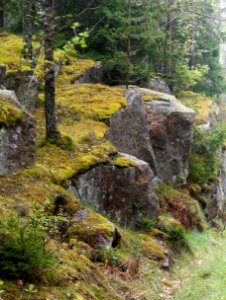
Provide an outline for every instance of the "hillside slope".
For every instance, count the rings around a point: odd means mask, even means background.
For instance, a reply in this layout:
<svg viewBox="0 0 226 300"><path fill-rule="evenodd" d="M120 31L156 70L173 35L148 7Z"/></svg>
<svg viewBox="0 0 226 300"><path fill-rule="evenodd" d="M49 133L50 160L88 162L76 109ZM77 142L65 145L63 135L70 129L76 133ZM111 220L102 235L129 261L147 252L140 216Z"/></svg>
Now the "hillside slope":
<svg viewBox="0 0 226 300"><path fill-rule="evenodd" d="M39 94L39 103L33 114L37 121L36 159L34 165L15 174L0 177L0 195L2 220L3 236L9 236L16 240L18 234L10 231L12 218L19 220L17 229L20 231L24 224L36 221L47 234L45 241L46 248L52 252L55 259L40 278L24 278L18 274L11 277L1 274L4 283L2 287L2 296L4 300L25 299L49 300L57 299L61 300L72 299L84 300L111 299L168 299L166 287L172 285L165 279L174 259L176 264L185 260L180 250L192 247L192 239L205 239L207 235L195 232L186 240L186 226L181 215L186 211L192 219L190 228L197 227L202 230L205 226L198 202L191 197L187 189L176 190L166 185L160 186L158 193L162 206L162 216L156 221L143 219L135 230L127 229L93 210L91 206L69 192L70 180L98 164L109 164L121 168L136 167L129 159L114 161L117 150L105 137L108 126L106 120L119 109L127 106L124 87L111 87L100 84L84 84L76 85L72 83L89 68L93 66L94 62L74 58L61 51L56 52L56 62L63 61L63 65L56 79L56 92L57 114L59 130L65 138L63 143L55 146L44 141L45 129L42 80L43 72L43 65L41 60L36 73L40 81ZM20 72L28 68L26 62L21 63L18 57L22 47L21 38L4 34L1 38L1 63L7 64L7 73ZM218 235L213 233L214 239L221 249L215 259L221 262L224 243ZM185 272L179 263L180 282L183 287ZM187 297L186 289L174 299L199 299ZM100 246L95 243L99 239L110 242L110 247L106 243ZM187 267L188 281L192 285L192 272ZM204 249L197 247L195 255L202 255ZM35 284L35 290L29 289L31 283ZM162 98L154 93L152 99ZM202 295L202 291L197 291L197 295ZM224 288L220 282L219 289Z"/></svg>

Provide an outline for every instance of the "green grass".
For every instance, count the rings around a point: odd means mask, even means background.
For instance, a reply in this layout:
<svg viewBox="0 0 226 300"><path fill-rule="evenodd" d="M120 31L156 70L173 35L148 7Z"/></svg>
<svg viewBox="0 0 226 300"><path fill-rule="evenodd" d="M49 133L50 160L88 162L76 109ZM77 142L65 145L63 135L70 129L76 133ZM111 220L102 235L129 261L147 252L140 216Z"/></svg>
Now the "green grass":
<svg viewBox="0 0 226 300"><path fill-rule="evenodd" d="M173 269L173 277L177 277L181 283L180 288L173 298L175 300L226 300L226 251L225 253L226 245L226 234L222 235L209 230L208 232L201 234L195 232L188 234L187 238L192 249L193 255L187 253L182 261Z"/></svg>

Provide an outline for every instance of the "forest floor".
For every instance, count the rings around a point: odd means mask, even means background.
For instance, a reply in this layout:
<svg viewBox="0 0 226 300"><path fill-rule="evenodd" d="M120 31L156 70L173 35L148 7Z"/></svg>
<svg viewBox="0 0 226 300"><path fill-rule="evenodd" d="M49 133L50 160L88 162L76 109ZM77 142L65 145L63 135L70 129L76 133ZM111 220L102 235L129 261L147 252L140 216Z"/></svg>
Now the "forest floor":
<svg viewBox="0 0 226 300"><path fill-rule="evenodd" d="M226 234L215 233L211 230L209 230L204 233L192 232L187 235L188 242L192 251L187 251L182 254L182 258L175 265L169 275L162 279L163 285L163 290L159 295L159 299L188 300L226 300L226 257L225 253L226 245Z"/></svg>

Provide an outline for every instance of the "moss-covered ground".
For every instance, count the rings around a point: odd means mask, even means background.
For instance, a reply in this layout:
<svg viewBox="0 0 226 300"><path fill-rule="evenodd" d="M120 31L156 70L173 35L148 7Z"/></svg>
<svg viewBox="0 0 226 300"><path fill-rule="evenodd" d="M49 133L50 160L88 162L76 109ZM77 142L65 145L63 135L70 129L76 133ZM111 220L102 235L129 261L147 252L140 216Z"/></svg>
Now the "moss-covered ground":
<svg viewBox="0 0 226 300"><path fill-rule="evenodd" d="M165 272L159 268L166 258L166 249L170 246L169 239L176 239L184 234L183 226L190 228L201 228L202 220L198 205L185 191L176 191L167 186L161 186L159 193L162 201L162 209L165 216L150 229L142 228L137 231L131 231L116 225L120 234L121 239L117 248L113 249L102 248L97 251L93 249L93 243L95 236L101 232L107 236L113 227L106 218L90 210L90 214L85 218L81 224L75 222L66 238L59 240L52 237L48 240L47 247L53 251L56 257L58 264L48 280L41 282L34 282L37 290L31 295L17 282L4 280L2 296L4 300L28 299L41 300L47 299L52 300L74 299L79 300L109 300L137 299L144 300L165 299L161 295L166 286L172 286L174 281L167 277ZM94 62L90 60L80 60L69 56L60 50L56 52L56 63L62 64L61 69L56 79L56 95L58 127L62 135L69 137L73 147L64 148L44 142L45 130L42 83L43 75L43 60L41 56L36 73L41 82L40 86L39 105L34 115L37 120L37 137L36 160L35 165L18 173L0 178L0 213L5 215L15 209L23 218L36 213L37 206L42 208L49 215L56 214L56 199L63 199L63 205L61 213L69 220L83 207L75 197L68 194L67 190L69 178L88 169L94 165L111 161L114 165L119 167L136 166L133 162L122 157L110 158L116 151L115 147L103 138L107 129L105 120L121 107L126 105L123 87L110 87L99 84L88 84L74 85L73 82L83 74L86 69L93 66ZM21 58L22 41L20 37L1 33L0 62L7 65L7 73L29 69L28 63ZM21 116L9 108L6 115L14 117L6 120L0 107L0 115L4 120L5 126ZM188 213L192 212L191 219L183 219L183 212ZM199 233L194 233L194 238L205 238ZM181 210L182 215L176 213L178 206ZM193 247L192 238L188 238L188 242ZM25 287L32 282L24 282ZM150 97L143 100L151 101ZM220 239L216 234L216 241ZM184 283L181 277L180 282Z"/></svg>
<svg viewBox="0 0 226 300"><path fill-rule="evenodd" d="M208 123L211 112L211 108L214 103L212 99L204 95L192 92L193 91L183 91L179 96L179 100L185 105L191 108L196 111L197 114L196 119L196 125L199 125Z"/></svg>

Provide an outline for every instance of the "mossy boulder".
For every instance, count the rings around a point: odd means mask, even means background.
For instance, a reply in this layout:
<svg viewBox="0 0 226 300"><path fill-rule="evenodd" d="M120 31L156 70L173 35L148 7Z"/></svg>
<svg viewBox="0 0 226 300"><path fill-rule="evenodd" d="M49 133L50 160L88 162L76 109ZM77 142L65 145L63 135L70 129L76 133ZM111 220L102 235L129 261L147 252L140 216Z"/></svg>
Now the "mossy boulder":
<svg viewBox="0 0 226 300"><path fill-rule="evenodd" d="M0 90L0 175L4 175L12 173L29 166L34 163L35 151L35 119L22 108L18 102L16 97L14 93L10 91L6 90Z"/></svg>
<svg viewBox="0 0 226 300"><path fill-rule="evenodd" d="M91 246L97 248L101 246L104 246L108 247L117 246L120 235L116 227L112 223L102 216L90 210L83 208L76 213L73 218L71 227L69 229L69 238L71 239L75 237L84 242L85 242Z"/></svg>
<svg viewBox="0 0 226 300"><path fill-rule="evenodd" d="M29 111L35 111L33 110L37 107L38 101L38 91L39 83L36 77L34 76L33 71L20 71L8 72L4 84L6 88L10 90L14 90L21 105L22 105Z"/></svg>
<svg viewBox="0 0 226 300"><path fill-rule="evenodd" d="M186 181L188 174L188 160L192 144L193 130L193 124L195 117L195 112L191 109L184 106L173 96L142 88L138 88L134 87L134 90L129 91L127 95L127 107L119 109L110 119L110 129L106 136L111 140L118 150L135 156L149 163L152 169L159 178L165 182L181 184Z"/></svg>
<svg viewBox="0 0 226 300"><path fill-rule="evenodd" d="M144 217L155 218L159 213L159 201L155 193L155 187L157 180L148 163L127 154L121 154L121 158L119 157L112 161L112 163L100 164L92 168L87 172L81 175L73 180L73 185L77 191L78 196L83 200L87 202L98 211L99 211L109 216L124 226L135 227L136 221Z"/></svg>

